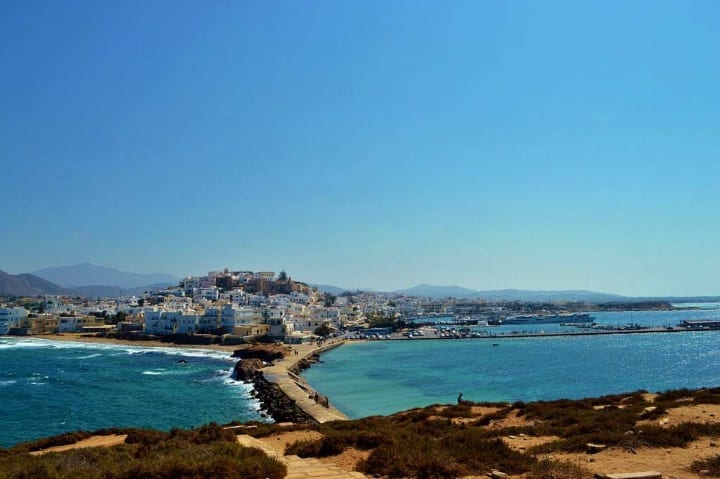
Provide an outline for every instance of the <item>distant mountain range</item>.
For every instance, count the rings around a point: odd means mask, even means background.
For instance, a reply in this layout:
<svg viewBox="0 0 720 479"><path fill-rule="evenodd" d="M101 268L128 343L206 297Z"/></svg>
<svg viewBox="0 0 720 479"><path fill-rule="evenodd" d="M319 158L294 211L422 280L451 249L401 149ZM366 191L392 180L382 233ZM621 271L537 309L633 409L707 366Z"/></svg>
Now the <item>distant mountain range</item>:
<svg viewBox="0 0 720 479"><path fill-rule="evenodd" d="M68 295L90 297L113 297L133 295L160 289L178 284L179 278L169 274L144 274L127 272L108 267L85 263L77 265L42 269L31 274L22 274L12 275L0 270L0 296ZM595 303L616 302L632 302L652 300L662 300L670 302L697 302L720 301L720 297L709 296L695 297L629 297L620 295L582 290L570 290L562 291L506 289L481 291L458 286L442 286L421 284L412 288L395 291L400 294L438 299L451 297L461 299L483 299L491 301L524 301L529 302L582 301ZM346 291L356 290L329 285L309 284L322 292L338 295Z"/></svg>
<svg viewBox="0 0 720 479"><path fill-rule="evenodd" d="M31 274L21 274L13 275L0 270L0 296L18 296L61 295L92 297L115 297L139 294L145 291L158 290L178 283L179 279L169 274L148 274L130 273L107 267L85 263L79 265L49 268L42 269Z"/></svg>
<svg viewBox="0 0 720 479"><path fill-rule="evenodd" d="M92 286L110 286L123 289L142 288L152 285L161 285L177 284L180 279L172 275L159 273L149 274L131 273L108 267L85 263L76 265L46 268L31 273L66 288L72 288Z"/></svg>
<svg viewBox="0 0 720 479"><path fill-rule="evenodd" d="M67 294L67 290L57 285L37 276L30 274L23 274L13 275L0 270L0 296L34 296L46 294Z"/></svg>
<svg viewBox="0 0 720 479"><path fill-rule="evenodd" d="M71 289L74 295L92 298L96 297L115 298L121 296L128 296L139 295L145 292L152 292L167 288L167 287L176 285L178 283L158 283L160 284L149 285L133 288L122 288L115 286L107 286L97 285L81 286L75 287Z"/></svg>
<svg viewBox="0 0 720 479"><path fill-rule="evenodd" d="M437 299L449 298L466 299L482 299L492 301L519 301L538 302L561 301L584 301L596 303L630 301L636 299L620 295L580 290L554 291L506 289L481 291L459 286L441 286L425 284L421 284L414 287L392 292L404 295ZM355 291L355 289L342 288L330 285L312 284L309 286L316 287L320 291L338 295L346 291ZM362 291L371 292L371 290L363 289Z"/></svg>
<svg viewBox="0 0 720 479"><path fill-rule="evenodd" d="M317 288L319 292L328 293L334 295L338 295L346 291L351 291L351 290L343 288L330 285L314 284L307 284L312 288Z"/></svg>
<svg viewBox="0 0 720 479"><path fill-rule="evenodd" d="M445 298L449 297L460 298L477 298L480 292L478 291L458 286L437 286L425 284L421 284L411 288L395 291L398 293L410 296L414 296L436 298Z"/></svg>
<svg viewBox="0 0 720 479"><path fill-rule="evenodd" d="M480 291L457 286L437 286L422 284L412 288L398 291L397 292L408 295L436 298L443 298L450 297L468 299L474 298L497 301L523 301L536 302L559 301L584 301L598 303L623 301L632 299L621 295L580 290L553 291L541 290L528 290L508 289Z"/></svg>

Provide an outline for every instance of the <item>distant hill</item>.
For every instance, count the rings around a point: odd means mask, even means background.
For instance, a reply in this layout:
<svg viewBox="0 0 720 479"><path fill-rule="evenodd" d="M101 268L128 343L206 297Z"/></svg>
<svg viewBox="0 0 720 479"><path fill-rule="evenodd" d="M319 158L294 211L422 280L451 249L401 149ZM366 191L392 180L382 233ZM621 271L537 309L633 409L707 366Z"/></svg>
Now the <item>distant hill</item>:
<svg viewBox="0 0 720 479"><path fill-rule="evenodd" d="M336 296L346 291L350 291L349 289L343 288L338 287L330 285L314 284L308 284L309 287L318 289L318 291L325 293L329 293Z"/></svg>
<svg viewBox="0 0 720 479"><path fill-rule="evenodd" d="M520 301L537 302L560 301L581 301L593 303L627 301L633 299L623 296L614 294L597 292L582 290L561 290L557 291L547 290L526 290L507 289L503 290L479 291L479 297L490 300L507 301Z"/></svg>
<svg viewBox="0 0 720 479"><path fill-rule="evenodd" d="M437 286L425 284L421 284L412 288L397 291L397 293L413 296L436 298L445 298L449 297L460 298L477 298L481 295L479 291L474 290L458 286Z"/></svg>
<svg viewBox="0 0 720 479"><path fill-rule="evenodd" d="M72 290L77 295L88 298L116 298L122 296L128 296L139 295L145 292L152 292L167 288L169 286L175 285L177 283L159 283L161 284L150 285L134 288L130 288L126 289L115 286L107 286L95 285L74 287Z"/></svg>
<svg viewBox="0 0 720 479"><path fill-rule="evenodd" d="M565 301L608 302L621 301L626 301L630 298L619 295L580 290L556 291L541 291L511 289L480 291L458 286L437 286L423 284L396 292L412 296L428 297L437 299L451 297L465 299L484 299L494 301L525 301L532 302Z"/></svg>
<svg viewBox="0 0 720 479"><path fill-rule="evenodd" d="M108 267L95 265L87 263L77 265L45 268L35 272L33 274L66 288L86 287L89 285L108 286L125 289L142 288L152 285L163 284L163 285L176 284L180 280L171 274L144 274L127 272Z"/></svg>
<svg viewBox="0 0 720 479"><path fill-rule="evenodd" d="M64 294L69 294L69 292L60 286L35 275L27 274L12 275L0 270L0 296L35 296L49 294L53 295Z"/></svg>

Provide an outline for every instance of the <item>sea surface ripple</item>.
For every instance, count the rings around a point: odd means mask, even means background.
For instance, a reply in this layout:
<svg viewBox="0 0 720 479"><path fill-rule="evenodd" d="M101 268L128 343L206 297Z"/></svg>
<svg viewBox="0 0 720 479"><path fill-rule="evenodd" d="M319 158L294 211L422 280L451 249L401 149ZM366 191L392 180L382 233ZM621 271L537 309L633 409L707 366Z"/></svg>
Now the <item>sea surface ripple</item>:
<svg viewBox="0 0 720 479"><path fill-rule="evenodd" d="M230 379L234 362L227 353L209 350L168 348L64 342L30 338L0 337L0 405L0 447L8 447L19 442L81 429L90 431L110 427L144 427L168 430L174 427L195 427L212 421L225 423L235 420L262 420L258 401L250 395L251 385Z"/></svg>
<svg viewBox="0 0 720 479"><path fill-rule="evenodd" d="M303 373L312 386L329 397L334 406L353 418L390 413L437 403L454 403L461 391L466 399L476 401L527 401L565 398L576 399L638 390L659 391L686 387L691 388L720 386L720 331L561 337L511 338L509 326L508 335L485 339L376 341L349 344L323 354L322 361ZM720 309L687 311L615 313L595 313L598 324L621 326L630 322L656 327L674 325L681 319L701 318L718 319ZM491 334L503 334L498 329L490 328ZM543 325L544 330L554 325Z"/></svg>

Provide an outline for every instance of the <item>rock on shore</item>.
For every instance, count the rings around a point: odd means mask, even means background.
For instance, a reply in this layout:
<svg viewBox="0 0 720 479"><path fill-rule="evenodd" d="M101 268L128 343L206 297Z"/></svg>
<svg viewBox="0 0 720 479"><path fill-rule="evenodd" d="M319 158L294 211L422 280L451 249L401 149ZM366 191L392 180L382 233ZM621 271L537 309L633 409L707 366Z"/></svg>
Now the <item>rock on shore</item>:
<svg viewBox="0 0 720 479"><path fill-rule="evenodd" d="M233 375L234 379L246 382L253 382L255 394L259 400L264 410L277 422L310 423L315 422L314 419L297 406L294 401L287 397L277 384L269 381L264 377L261 370L265 365L261 359L254 358L250 359L242 359L235 366Z"/></svg>
<svg viewBox="0 0 720 479"><path fill-rule="evenodd" d="M234 350L232 357L243 359L259 359L266 362L270 362L284 358L287 352L284 348L277 346L263 345L261 346L252 346L240 349Z"/></svg>

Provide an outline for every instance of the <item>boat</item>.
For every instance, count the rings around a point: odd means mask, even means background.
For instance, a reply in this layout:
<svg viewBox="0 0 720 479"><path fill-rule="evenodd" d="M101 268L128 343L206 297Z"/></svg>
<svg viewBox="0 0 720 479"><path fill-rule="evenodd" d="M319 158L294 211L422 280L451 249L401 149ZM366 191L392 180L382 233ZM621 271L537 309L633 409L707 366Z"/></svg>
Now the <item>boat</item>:
<svg viewBox="0 0 720 479"><path fill-rule="evenodd" d="M592 323L594 319L589 313L559 313L561 314L535 315L525 315L509 316L502 320L502 324L521 324L525 325L540 324L580 323Z"/></svg>

